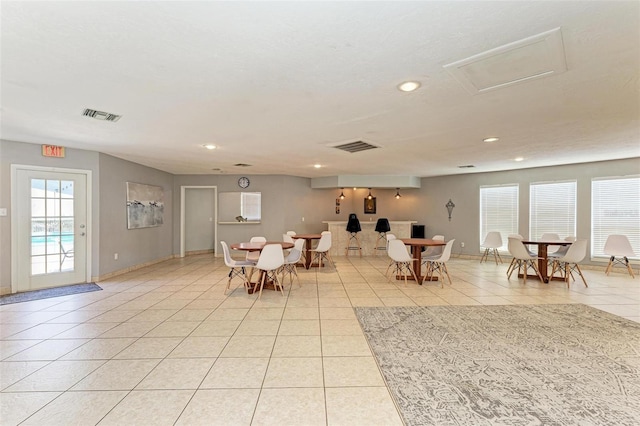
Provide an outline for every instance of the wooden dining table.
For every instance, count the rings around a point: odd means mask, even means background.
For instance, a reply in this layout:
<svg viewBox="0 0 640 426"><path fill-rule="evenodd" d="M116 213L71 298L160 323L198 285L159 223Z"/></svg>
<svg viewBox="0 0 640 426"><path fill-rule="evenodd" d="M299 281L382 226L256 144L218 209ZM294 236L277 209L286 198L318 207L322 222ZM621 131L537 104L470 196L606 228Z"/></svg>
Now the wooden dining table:
<svg viewBox="0 0 640 426"><path fill-rule="evenodd" d="M243 242L231 244L230 248L234 250L253 252L260 251L267 245L272 244L277 244L281 245L283 249L290 249L294 247L294 244L288 242L278 241L268 241L266 242ZM264 271L260 272L257 282L249 282L248 294L253 294L254 292L259 290L259 285L262 279ZM271 281L267 281L263 288L272 290L276 290L275 284Z"/></svg>
<svg viewBox="0 0 640 426"><path fill-rule="evenodd" d="M550 279L564 281L565 277L548 277L548 246L568 246L572 244L572 242L563 240L549 241L541 241L523 240L522 243L526 245L536 245L538 248L538 269L543 280L543 282L548 283ZM533 278L538 278L537 276L531 275L527 276ZM520 273L518 277L522 277Z"/></svg>
<svg viewBox="0 0 640 426"><path fill-rule="evenodd" d="M312 265L311 266L312 252L311 253L312 245L312 241L320 239L322 235L318 233L311 233L307 234L298 234L290 236L294 239L305 239L305 248L304 246L305 253L305 262L304 264L306 269L309 269Z"/></svg>
<svg viewBox="0 0 640 426"><path fill-rule="evenodd" d="M429 281L438 281L438 276L421 276L421 258L423 247L434 246L445 246L447 242L440 240L436 240L420 238L401 238L400 241L411 247L412 258L414 259L414 271L418 280L421 284L425 279ZM412 279L414 277L408 277L408 279Z"/></svg>

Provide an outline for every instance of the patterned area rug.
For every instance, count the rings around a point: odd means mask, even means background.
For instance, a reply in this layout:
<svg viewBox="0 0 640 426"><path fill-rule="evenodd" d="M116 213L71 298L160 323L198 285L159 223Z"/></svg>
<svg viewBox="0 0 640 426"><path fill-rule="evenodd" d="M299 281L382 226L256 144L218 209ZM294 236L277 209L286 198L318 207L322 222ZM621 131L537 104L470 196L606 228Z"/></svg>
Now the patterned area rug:
<svg viewBox="0 0 640 426"><path fill-rule="evenodd" d="M94 283L86 283L84 284L79 284L31 291L0 296L0 305L4 305L23 302L68 295L102 290L101 287Z"/></svg>
<svg viewBox="0 0 640 426"><path fill-rule="evenodd" d="M582 305L511 306L448 306L381 308L355 308L360 323L407 425L640 425L640 324Z"/></svg>

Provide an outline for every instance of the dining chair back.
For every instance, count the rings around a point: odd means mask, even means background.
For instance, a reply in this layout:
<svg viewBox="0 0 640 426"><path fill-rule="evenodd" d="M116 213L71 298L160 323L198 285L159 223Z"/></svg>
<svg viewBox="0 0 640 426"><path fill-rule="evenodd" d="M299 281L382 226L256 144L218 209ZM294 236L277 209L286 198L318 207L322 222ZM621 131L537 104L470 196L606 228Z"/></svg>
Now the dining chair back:
<svg viewBox="0 0 640 426"><path fill-rule="evenodd" d="M260 282L259 298L261 298L262 291L266 280L272 280L276 289L279 288L283 296L284 296L283 288L280 280L278 276L278 272L284 263L284 259L282 247L280 244L266 244L260 253L258 261L254 267L262 271Z"/></svg>
<svg viewBox="0 0 640 426"><path fill-rule="evenodd" d="M437 256L442 254L443 250L443 246L427 246L422 252L422 257ZM431 239L435 241L445 241L445 239L444 235L434 235Z"/></svg>
<svg viewBox="0 0 640 426"><path fill-rule="evenodd" d="M543 233L540 239L540 241L559 241L561 240L560 236L556 233ZM553 246L551 245L547 247L547 254L549 255L557 252L562 246Z"/></svg>
<svg viewBox="0 0 640 426"><path fill-rule="evenodd" d="M286 242L294 244L294 240L291 235L285 233L285 234L282 235L283 241ZM302 241L304 241L303 239Z"/></svg>
<svg viewBox="0 0 640 426"><path fill-rule="evenodd" d="M297 235L295 231L290 230L285 232L287 233L286 234L290 236L293 236Z"/></svg>
<svg viewBox="0 0 640 426"><path fill-rule="evenodd" d="M557 270L562 273L569 288L569 278L573 277L572 272L577 271L582 279L585 287L588 287L585 279L579 267L578 263L582 261L586 257L587 251L587 239L578 239L570 245L564 256L554 259L551 276L552 278Z"/></svg>
<svg viewBox="0 0 640 426"><path fill-rule="evenodd" d="M498 250L503 244L502 238L500 232L496 231L491 231L487 233L481 247L485 248L484 254L481 258L480 263L487 260L490 253L493 253L496 264L497 265L499 259L501 264L503 263Z"/></svg>
<svg viewBox="0 0 640 426"><path fill-rule="evenodd" d="M228 276L228 281L227 286L224 293L225 293L229 290L232 279L237 276L243 279L243 283L246 289L248 289L249 283L246 273L245 267L253 267L255 263L248 261L241 261L235 260L231 257L229 247L225 241L220 241L221 246L222 246L225 265L230 268Z"/></svg>
<svg viewBox="0 0 640 426"><path fill-rule="evenodd" d="M611 256L606 271L607 276L616 264L620 264L626 267L629 273L633 278L635 276L627 258L636 256L627 236L623 235L613 235L609 235L605 243L604 250L604 254Z"/></svg>
<svg viewBox="0 0 640 426"><path fill-rule="evenodd" d="M257 262L260 255L260 251L247 251L245 259L248 261L255 262L253 263ZM267 241L265 237L261 236L255 236L250 238L250 242L259 242L263 243Z"/></svg>
<svg viewBox="0 0 640 426"><path fill-rule="evenodd" d="M405 284L407 284L407 276L413 276L415 281L419 282L412 265L413 260L407 250L407 248L401 240L393 238L388 241L388 248L387 253L392 262L389 265L385 274L390 282L390 277L388 274L390 268L393 264L395 273L393 275L399 276L404 275Z"/></svg>
<svg viewBox="0 0 640 426"><path fill-rule="evenodd" d="M518 267L518 275L523 270L522 275L526 284L528 268L533 268L541 282L543 280L536 264L538 258L527 250L521 239L509 237L508 242L508 250L513 257L513 261L507 271L508 278L509 280L514 270Z"/></svg>
<svg viewBox="0 0 640 426"><path fill-rule="evenodd" d="M296 264L301 260L303 248L305 241L304 239L295 239L294 246L284 260L284 263L282 267L282 279L284 282L284 277L288 272L290 280L290 284L292 284L294 274L298 283L299 287L301 287L298 275L297 270Z"/></svg>

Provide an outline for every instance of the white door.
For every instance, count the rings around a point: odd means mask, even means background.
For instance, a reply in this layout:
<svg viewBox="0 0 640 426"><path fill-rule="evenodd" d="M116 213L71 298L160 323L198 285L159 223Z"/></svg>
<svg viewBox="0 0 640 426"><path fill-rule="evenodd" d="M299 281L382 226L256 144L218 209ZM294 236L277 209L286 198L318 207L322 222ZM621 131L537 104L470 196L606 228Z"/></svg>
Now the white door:
<svg viewBox="0 0 640 426"><path fill-rule="evenodd" d="M15 175L16 181L14 199L16 210L12 219L15 223L15 238L14 253L17 270L13 284L13 291L24 291L87 282L87 175L83 173L59 172L25 169L17 169Z"/></svg>

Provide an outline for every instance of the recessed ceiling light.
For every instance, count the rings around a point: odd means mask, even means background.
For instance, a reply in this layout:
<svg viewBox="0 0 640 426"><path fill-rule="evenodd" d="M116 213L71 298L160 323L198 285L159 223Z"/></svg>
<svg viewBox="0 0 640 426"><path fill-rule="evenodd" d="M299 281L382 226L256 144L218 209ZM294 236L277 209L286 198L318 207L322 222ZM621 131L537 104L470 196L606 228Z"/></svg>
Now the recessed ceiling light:
<svg viewBox="0 0 640 426"><path fill-rule="evenodd" d="M203 145L203 147L209 150L213 150L216 149L216 146L211 144L207 144Z"/></svg>
<svg viewBox="0 0 640 426"><path fill-rule="evenodd" d="M522 157L516 157L514 160L514 161L519 162L524 160L524 158Z"/></svg>
<svg viewBox="0 0 640 426"><path fill-rule="evenodd" d="M316 169L323 167L319 164L314 164L314 168L318 168Z"/></svg>
<svg viewBox="0 0 640 426"><path fill-rule="evenodd" d="M499 138L497 137L489 137L482 140L485 142L495 142L499 140Z"/></svg>
<svg viewBox="0 0 640 426"><path fill-rule="evenodd" d="M411 92L416 90L417 89L421 86L420 82L414 81L408 81L398 85L398 89L404 92Z"/></svg>

